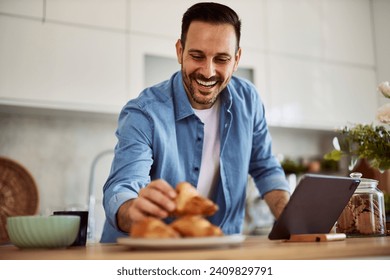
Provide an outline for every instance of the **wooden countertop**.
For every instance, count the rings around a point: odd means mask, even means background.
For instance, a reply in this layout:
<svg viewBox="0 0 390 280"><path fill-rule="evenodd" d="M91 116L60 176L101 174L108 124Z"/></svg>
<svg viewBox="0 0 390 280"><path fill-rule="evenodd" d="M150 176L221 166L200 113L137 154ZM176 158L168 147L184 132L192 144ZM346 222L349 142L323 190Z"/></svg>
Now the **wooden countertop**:
<svg viewBox="0 0 390 280"><path fill-rule="evenodd" d="M380 237L352 238L348 238L342 241L322 242L298 242L270 241L264 236L248 236L246 240L238 246L234 247L228 247L204 249L186 249L170 250L132 249L127 246L116 244L88 244L84 247L72 247L64 249L20 249L12 245L4 245L0 246L0 259L5 260L125 260L129 259L144 260L168 260L172 259L185 260L255 260L259 259L278 260L305 259L303 260L318 259L364 259L369 258L390 259L390 236Z"/></svg>

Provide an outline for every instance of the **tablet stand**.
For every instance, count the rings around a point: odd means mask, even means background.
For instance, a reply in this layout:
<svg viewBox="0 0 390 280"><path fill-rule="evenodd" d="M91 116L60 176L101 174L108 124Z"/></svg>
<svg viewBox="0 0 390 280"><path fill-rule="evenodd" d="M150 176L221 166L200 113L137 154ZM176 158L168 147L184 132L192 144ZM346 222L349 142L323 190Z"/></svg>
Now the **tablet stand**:
<svg viewBox="0 0 390 280"><path fill-rule="evenodd" d="M333 241L341 241L346 239L346 234L342 233L329 233L327 234L292 234L288 240L286 241L293 242L324 242Z"/></svg>

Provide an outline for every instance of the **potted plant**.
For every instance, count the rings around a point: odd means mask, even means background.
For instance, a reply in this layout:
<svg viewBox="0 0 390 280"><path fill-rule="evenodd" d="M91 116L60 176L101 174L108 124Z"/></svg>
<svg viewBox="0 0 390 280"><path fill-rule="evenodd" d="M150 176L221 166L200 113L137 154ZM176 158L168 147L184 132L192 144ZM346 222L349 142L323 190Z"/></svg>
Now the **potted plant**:
<svg viewBox="0 0 390 280"><path fill-rule="evenodd" d="M349 156L351 161L349 168L351 171L354 167L358 159L366 159L372 167L382 171L390 169L390 134L388 128L382 125L376 126L372 124L358 124L348 127L347 125L338 131L339 135L333 140L334 150L325 155L325 159L339 161L344 156Z"/></svg>

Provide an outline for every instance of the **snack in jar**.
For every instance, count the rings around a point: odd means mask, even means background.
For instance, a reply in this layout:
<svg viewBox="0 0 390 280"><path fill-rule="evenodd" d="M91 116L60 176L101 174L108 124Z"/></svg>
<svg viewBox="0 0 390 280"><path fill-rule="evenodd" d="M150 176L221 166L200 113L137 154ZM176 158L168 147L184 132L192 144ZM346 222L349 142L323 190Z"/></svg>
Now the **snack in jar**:
<svg viewBox="0 0 390 280"><path fill-rule="evenodd" d="M339 233L344 233L348 236L379 236L386 235L386 226L384 202L384 196L382 192L378 187L378 181L373 179L361 178L362 174L357 172L350 174L351 177L360 179L361 181L351 198L338 219L336 226L336 231Z"/></svg>

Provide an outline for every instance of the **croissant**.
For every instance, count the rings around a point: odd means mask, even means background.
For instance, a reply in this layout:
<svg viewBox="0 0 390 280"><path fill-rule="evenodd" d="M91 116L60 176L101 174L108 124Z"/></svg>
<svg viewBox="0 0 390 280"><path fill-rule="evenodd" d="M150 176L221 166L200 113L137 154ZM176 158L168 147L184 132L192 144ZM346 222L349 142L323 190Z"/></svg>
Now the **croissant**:
<svg viewBox="0 0 390 280"><path fill-rule="evenodd" d="M193 187L190 183L186 182L182 182L177 184L176 189L177 194L176 201L176 210L172 213L174 216L193 215L199 215L210 216L214 214L218 210L218 206L214 202L207 198L200 196L195 187Z"/></svg>
<svg viewBox="0 0 390 280"><path fill-rule="evenodd" d="M176 231L180 233L182 237L201 237L218 236L222 236L223 234L222 230L218 227L212 224L207 220L201 216L198 215L194 216L184 216L177 219L169 225Z"/></svg>
<svg viewBox="0 0 390 280"><path fill-rule="evenodd" d="M161 220L156 218L148 217L140 221L132 224L130 232L130 236L134 238L157 238L179 238L180 234L171 227L166 224Z"/></svg>

